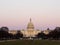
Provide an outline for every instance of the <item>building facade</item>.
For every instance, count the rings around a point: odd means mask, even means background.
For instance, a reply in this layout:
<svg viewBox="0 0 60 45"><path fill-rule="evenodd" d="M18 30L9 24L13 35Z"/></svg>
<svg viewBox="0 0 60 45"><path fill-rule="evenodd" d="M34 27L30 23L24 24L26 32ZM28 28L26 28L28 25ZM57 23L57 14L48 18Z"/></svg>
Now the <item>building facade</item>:
<svg viewBox="0 0 60 45"><path fill-rule="evenodd" d="M35 30L34 23L33 25L31 18L27 26L26 30L19 30L23 33L23 37L34 37L39 33L43 31L41 30ZM9 33L16 34L17 32L17 30L10 30ZM43 33L48 34L49 32L49 30L44 30Z"/></svg>
<svg viewBox="0 0 60 45"><path fill-rule="evenodd" d="M38 30L35 30L34 25L32 22L31 18L30 21L27 26L27 29L25 30L21 30L22 34L23 32L24 37L34 37L40 32L42 31Z"/></svg>

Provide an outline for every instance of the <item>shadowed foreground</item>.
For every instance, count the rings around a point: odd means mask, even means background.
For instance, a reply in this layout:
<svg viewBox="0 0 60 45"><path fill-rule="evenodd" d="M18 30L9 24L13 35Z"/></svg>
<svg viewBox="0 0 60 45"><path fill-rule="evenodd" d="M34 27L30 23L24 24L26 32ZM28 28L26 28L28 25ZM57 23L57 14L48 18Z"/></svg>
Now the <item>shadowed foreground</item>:
<svg viewBox="0 0 60 45"><path fill-rule="evenodd" d="M0 45L60 45L60 41L55 41L43 40L18 40L14 41L10 41L0 42Z"/></svg>

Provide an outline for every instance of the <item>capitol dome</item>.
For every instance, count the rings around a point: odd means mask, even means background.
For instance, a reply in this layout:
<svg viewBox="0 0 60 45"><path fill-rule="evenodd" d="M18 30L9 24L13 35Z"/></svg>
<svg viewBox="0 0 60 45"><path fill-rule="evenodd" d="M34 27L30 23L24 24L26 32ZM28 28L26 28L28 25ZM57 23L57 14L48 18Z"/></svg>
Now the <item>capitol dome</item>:
<svg viewBox="0 0 60 45"><path fill-rule="evenodd" d="M31 18L30 21L28 24L27 29L34 29L34 26L32 22L31 23Z"/></svg>

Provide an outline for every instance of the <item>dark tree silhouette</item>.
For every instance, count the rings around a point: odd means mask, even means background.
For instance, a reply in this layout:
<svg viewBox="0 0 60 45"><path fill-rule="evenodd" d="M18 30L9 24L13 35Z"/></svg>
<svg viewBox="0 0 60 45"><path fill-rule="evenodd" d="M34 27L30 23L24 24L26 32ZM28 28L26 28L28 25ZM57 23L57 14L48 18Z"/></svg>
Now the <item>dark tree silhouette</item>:
<svg viewBox="0 0 60 45"><path fill-rule="evenodd" d="M48 27L47 30L50 30Z"/></svg>
<svg viewBox="0 0 60 45"><path fill-rule="evenodd" d="M17 39L22 38L23 38L23 33L22 35L21 31L17 31L17 34L16 32L15 36Z"/></svg>
<svg viewBox="0 0 60 45"><path fill-rule="evenodd" d="M60 27L56 27L55 29L48 34L48 38L57 40L60 39Z"/></svg>
<svg viewBox="0 0 60 45"><path fill-rule="evenodd" d="M8 32L9 30L9 28L7 27L1 27L0 30Z"/></svg>
<svg viewBox="0 0 60 45"><path fill-rule="evenodd" d="M39 32L36 36L37 38L46 39L46 35L42 32L40 34Z"/></svg>
<svg viewBox="0 0 60 45"><path fill-rule="evenodd" d="M9 31L8 27L1 27L0 30L0 39L7 39L9 36L8 30Z"/></svg>

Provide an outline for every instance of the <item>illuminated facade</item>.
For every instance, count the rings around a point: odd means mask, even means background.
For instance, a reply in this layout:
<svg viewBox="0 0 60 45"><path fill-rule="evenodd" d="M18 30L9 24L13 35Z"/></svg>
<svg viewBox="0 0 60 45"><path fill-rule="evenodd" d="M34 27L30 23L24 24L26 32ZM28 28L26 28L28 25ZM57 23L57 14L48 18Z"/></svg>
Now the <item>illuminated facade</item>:
<svg viewBox="0 0 60 45"><path fill-rule="evenodd" d="M34 26L31 19L30 20L30 21L27 26L27 29L25 30L21 30L22 34L23 32L24 37L34 37L40 32L42 32L40 30L36 30L35 31Z"/></svg>
<svg viewBox="0 0 60 45"><path fill-rule="evenodd" d="M31 19L30 18L29 24L28 22L27 29L26 30L22 29L24 30L19 30L23 33L23 37L35 37L37 34L42 32L42 30L35 30L34 26ZM17 32L17 30L10 30L9 33L16 34ZM43 33L48 34L49 34L50 31L48 30L44 30Z"/></svg>

